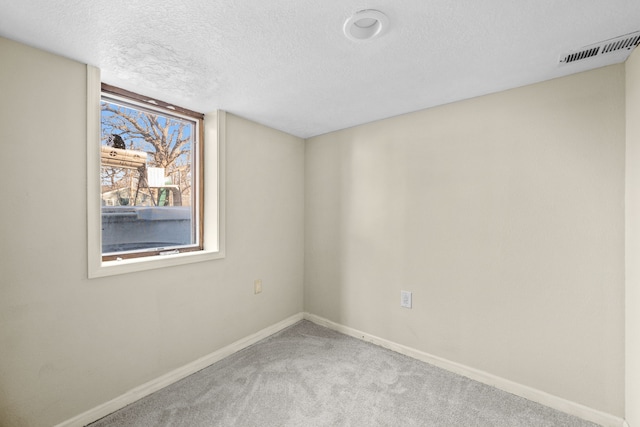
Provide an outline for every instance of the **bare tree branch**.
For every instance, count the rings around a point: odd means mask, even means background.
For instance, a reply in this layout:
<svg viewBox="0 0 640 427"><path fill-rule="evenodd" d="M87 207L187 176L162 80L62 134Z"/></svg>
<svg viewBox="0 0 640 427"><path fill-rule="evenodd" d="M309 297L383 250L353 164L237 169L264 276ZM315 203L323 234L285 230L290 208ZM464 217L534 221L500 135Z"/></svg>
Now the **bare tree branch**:
<svg viewBox="0 0 640 427"><path fill-rule="evenodd" d="M103 128L103 141L107 140L111 133L117 134L123 138L128 149L132 149L147 152L149 165L152 166L165 168L167 175L172 176L177 173L176 180L180 182L180 191L184 194L188 194L191 188L189 177L191 170L191 158L190 145L193 140L194 127L180 120L144 111L122 107L104 101L101 105ZM114 172L110 175L104 175L103 183L109 182L110 186L115 187L119 185L118 175Z"/></svg>

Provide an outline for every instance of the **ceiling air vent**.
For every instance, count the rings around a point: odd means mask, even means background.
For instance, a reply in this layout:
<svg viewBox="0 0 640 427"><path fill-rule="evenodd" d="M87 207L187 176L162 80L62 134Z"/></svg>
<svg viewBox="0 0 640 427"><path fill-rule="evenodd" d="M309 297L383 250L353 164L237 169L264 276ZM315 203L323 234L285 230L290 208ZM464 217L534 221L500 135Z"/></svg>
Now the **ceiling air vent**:
<svg viewBox="0 0 640 427"><path fill-rule="evenodd" d="M640 31L621 36L584 47L576 51L569 52L561 57L560 64L567 64L586 59L606 55L611 56L615 55L617 58L612 57L607 59L623 61L628 57L632 49L640 44Z"/></svg>

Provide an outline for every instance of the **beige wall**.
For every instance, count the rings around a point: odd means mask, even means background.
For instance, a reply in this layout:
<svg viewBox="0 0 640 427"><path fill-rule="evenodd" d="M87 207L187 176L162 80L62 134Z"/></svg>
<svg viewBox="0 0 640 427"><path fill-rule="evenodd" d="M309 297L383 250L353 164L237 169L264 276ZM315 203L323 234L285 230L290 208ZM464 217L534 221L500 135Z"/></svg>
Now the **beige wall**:
<svg viewBox="0 0 640 427"><path fill-rule="evenodd" d="M624 217L625 89L624 65L618 65L410 114L316 137L307 141L305 175L305 310L340 324L520 383L616 416L624 417ZM400 289L413 291L413 309L400 309Z"/></svg>
<svg viewBox="0 0 640 427"><path fill-rule="evenodd" d="M640 427L640 220L640 154L640 51L636 50L626 62L626 136L627 140L626 161L626 313L626 419L630 427Z"/></svg>
<svg viewBox="0 0 640 427"><path fill-rule="evenodd" d="M51 426L79 414L211 352L302 311L304 141L228 114L227 127L227 257L221 260L98 279L87 280L86 183L86 66L0 38L0 179L2 183L0 220L0 426ZM253 279L263 279L264 293L253 295Z"/></svg>

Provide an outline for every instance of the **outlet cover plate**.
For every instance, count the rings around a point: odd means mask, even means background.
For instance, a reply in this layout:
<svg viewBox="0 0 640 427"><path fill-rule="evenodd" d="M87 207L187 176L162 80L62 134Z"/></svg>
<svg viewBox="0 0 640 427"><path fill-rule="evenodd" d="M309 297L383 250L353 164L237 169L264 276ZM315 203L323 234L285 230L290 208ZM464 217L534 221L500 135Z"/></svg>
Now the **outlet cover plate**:
<svg viewBox="0 0 640 427"><path fill-rule="evenodd" d="M401 307L408 308L412 308L412 292L402 290L401 293Z"/></svg>

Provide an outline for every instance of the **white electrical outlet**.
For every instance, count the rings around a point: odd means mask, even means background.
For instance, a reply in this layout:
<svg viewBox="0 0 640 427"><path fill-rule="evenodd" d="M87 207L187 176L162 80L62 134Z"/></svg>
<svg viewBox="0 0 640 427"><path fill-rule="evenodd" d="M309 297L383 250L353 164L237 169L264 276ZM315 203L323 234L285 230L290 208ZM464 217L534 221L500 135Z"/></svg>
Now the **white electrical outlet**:
<svg viewBox="0 0 640 427"><path fill-rule="evenodd" d="M401 307L408 308L412 308L412 293L408 291L401 291Z"/></svg>
<svg viewBox="0 0 640 427"><path fill-rule="evenodd" d="M262 281L260 280L255 280L254 283L254 293L257 294L261 293L262 291Z"/></svg>

